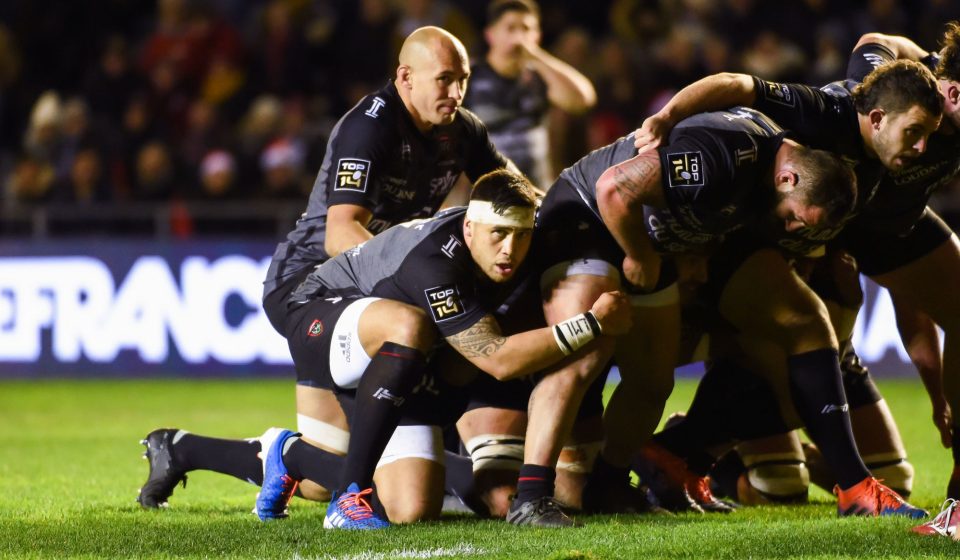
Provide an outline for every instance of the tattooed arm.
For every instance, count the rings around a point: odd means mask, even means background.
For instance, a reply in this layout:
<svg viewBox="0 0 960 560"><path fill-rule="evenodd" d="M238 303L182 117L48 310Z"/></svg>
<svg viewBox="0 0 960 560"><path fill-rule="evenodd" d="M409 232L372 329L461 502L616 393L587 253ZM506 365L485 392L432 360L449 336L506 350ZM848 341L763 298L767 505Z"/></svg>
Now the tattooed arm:
<svg viewBox="0 0 960 560"><path fill-rule="evenodd" d="M661 184L661 167L658 153L654 150L640 154L628 160L607 169L601 176L596 185L597 200L601 216L608 229L626 254L624 273L630 282L644 289L653 289L659 276L660 260L647 233L644 222L644 205L659 208L667 207Z"/></svg>
<svg viewBox="0 0 960 560"><path fill-rule="evenodd" d="M501 381L528 375L553 364L565 357L555 337L553 326L524 332L508 336L503 335L495 318L488 314L466 329L445 339L449 344L475 366ZM626 333L630 329L631 315L629 302L624 295L618 292L609 292L601 295L593 305L591 311L600 325L603 335L615 336Z"/></svg>

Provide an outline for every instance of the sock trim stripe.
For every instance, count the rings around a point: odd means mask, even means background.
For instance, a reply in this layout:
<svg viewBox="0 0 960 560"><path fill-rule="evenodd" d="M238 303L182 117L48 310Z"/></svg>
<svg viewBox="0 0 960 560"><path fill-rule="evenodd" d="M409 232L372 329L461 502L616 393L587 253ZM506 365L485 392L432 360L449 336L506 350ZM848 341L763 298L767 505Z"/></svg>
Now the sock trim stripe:
<svg viewBox="0 0 960 560"><path fill-rule="evenodd" d="M524 476L522 477L518 477L518 481L545 481L548 480L544 477L538 477Z"/></svg>

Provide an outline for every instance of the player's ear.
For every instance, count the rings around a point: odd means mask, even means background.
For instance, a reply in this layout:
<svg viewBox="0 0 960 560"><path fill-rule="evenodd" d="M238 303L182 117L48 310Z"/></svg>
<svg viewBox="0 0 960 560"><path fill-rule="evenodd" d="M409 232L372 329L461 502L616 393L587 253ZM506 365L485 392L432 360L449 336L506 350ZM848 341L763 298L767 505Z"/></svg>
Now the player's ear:
<svg viewBox="0 0 960 560"><path fill-rule="evenodd" d="M466 244L469 248L472 242L473 234L473 224L472 220L465 218L464 220L463 229L464 239Z"/></svg>
<svg viewBox="0 0 960 560"><path fill-rule="evenodd" d="M945 96L949 103L950 103L955 107L960 104L960 83L952 81L948 83Z"/></svg>
<svg viewBox="0 0 960 560"><path fill-rule="evenodd" d="M784 167L777 171L776 180L776 187L778 191L785 193L791 192L796 186L799 180L798 174L792 167Z"/></svg>
<svg viewBox="0 0 960 560"><path fill-rule="evenodd" d="M397 69L397 84L407 89L411 89L412 85L412 81L411 76L412 72L410 67L406 65L400 65Z"/></svg>
<svg viewBox="0 0 960 560"><path fill-rule="evenodd" d="M872 129L879 130L881 122L885 116L885 110L877 108L870 111L868 114Z"/></svg>

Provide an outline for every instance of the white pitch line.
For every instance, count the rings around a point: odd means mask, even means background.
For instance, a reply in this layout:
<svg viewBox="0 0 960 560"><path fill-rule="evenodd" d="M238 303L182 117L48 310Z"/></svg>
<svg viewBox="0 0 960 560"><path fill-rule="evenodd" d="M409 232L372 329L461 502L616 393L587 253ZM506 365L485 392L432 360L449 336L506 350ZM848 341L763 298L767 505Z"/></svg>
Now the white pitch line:
<svg viewBox="0 0 960 560"><path fill-rule="evenodd" d="M446 557L457 557L484 555L486 551L468 544L460 543L453 547L447 547L420 550L414 549L402 549L385 552L364 552L350 555L314 557L315 560L387 560L395 558L410 559L426 559ZM312 559L295 554L294 560L310 560Z"/></svg>

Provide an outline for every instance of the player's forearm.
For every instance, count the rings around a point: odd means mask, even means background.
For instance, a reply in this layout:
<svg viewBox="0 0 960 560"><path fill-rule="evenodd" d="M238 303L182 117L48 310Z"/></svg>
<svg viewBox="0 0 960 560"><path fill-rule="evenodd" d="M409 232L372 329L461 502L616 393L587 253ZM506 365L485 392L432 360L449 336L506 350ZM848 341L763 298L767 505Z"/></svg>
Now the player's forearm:
<svg viewBox="0 0 960 560"><path fill-rule="evenodd" d="M548 327L506 336L502 335L496 322L491 316L485 317L469 328L447 338L449 344L476 367L497 379L503 381L529 375L558 362L566 356L575 353L601 335L600 323L592 312L587 312Z"/></svg>
<svg viewBox="0 0 960 560"><path fill-rule="evenodd" d="M547 94L550 102L566 112L577 114L584 113L596 104L597 98L595 88L588 78L571 66L542 49L538 49L535 53L530 56L530 62L534 69L542 78L547 86Z"/></svg>
<svg viewBox="0 0 960 560"><path fill-rule="evenodd" d="M328 223L327 233L324 244L324 248L329 257L333 257L372 238L373 234L368 230L359 221L353 220L340 222L332 226Z"/></svg>
<svg viewBox="0 0 960 560"><path fill-rule="evenodd" d="M753 104L756 98L754 81L752 77L746 74L724 73L718 73L701 79L683 88L658 112L657 116L666 121L672 126L684 119L701 112L725 109L734 106L742 105L749 106Z"/></svg>
<svg viewBox="0 0 960 560"><path fill-rule="evenodd" d="M893 298L897 324L903 345L916 368L926 390L932 401L943 398L943 385L942 372L943 368L942 355L940 348L940 338L934 322L926 315L910 306L898 301Z"/></svg>

